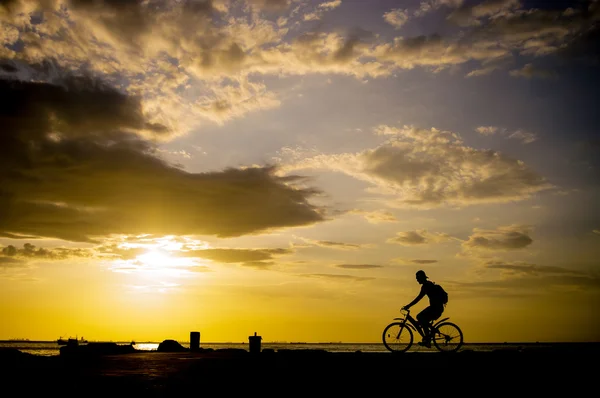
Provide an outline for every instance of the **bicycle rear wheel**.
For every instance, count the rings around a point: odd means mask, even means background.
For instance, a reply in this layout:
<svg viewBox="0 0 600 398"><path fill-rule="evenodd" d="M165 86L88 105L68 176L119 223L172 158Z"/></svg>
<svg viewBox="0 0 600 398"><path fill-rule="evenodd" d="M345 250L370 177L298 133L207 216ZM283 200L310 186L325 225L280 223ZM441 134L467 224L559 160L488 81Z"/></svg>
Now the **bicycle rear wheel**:
<svg viewBox="0 0 600 398"><path fill-rule="evenodd" d="M433 332L432 342L439 351L446 352L454 352L459 350L463 344L463 334L460 328L456 324L449 322L443 322L437 326Z"/></svg>
<svg viewBox="0 0 600 398"><path fill-rule="evenodd" d="M394 322L385 327L382 337L384 346L390 351L399 353L406 352L411 346L413 342L413 332L407 325L401 322Z"/></svg>

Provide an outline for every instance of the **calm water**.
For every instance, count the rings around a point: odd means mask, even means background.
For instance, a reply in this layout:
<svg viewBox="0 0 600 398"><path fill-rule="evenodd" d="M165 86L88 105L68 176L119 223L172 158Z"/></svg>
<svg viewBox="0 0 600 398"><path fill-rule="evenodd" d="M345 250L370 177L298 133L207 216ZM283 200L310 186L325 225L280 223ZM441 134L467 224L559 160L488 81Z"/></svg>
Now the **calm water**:
<svg viewBox="0 0 600 398"><path fill-rule="evenodd" d="M261 348L278 350L283 349L321 349L330 352L387 352L382 343L292 343L262 342ZM58 356L60 347L56 342L10 341L0 341L0 347L11 347L16 348L23 352L36 355L49 356ZM514 349L525 348L533 346L542 348L556 346L557 344L564 345L569 345L570 343L465 343L461 350L488 351L500 349ZM246 343L207 343L201 342L199 347L204 348L222 349L225 348L236 348L248 350L250 346ZM135 348L139 350L156 350L159 344L158 342L136 343ZM421 347L416 344L411 348L411 351L435 351L435 348L429 349ZM182 346L189 348L189 342L179 342ZM128 344L131 342L115 342L118 344Z"/></svg>

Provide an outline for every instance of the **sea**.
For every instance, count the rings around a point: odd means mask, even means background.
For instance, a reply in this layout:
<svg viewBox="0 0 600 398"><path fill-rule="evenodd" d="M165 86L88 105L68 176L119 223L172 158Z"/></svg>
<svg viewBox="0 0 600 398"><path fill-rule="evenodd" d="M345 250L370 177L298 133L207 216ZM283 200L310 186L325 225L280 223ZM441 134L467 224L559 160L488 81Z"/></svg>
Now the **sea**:
<svg viewBox="0 0 600 398"><path fill-rule="evenodd" d="M300 349L323 350L330 352L388 352L382 343L358 343L324 342L315 343L305 342L261 342L261 349L286 350L296 350ZM42 356L60 356L60 347L56 341L0 340L0 348L5 347L15 348L25 353ZM501 349L514 350L519 350L531 347L542 348L550 348L558 346L573 346L580 345L580 343L545 343L541 342L527 343L505 343L464 343L460 350L483 351L493 351ZM242 349L249 350L249 344L242 342L220 342L216 343L200 342L200 348L225 349ZM156 351L160 342L135 342L135 350ZM419 346L415 343L410 351L436 352L436 348L427 348ZM185 349L190 347L189 342L179 342ZM120 345L128 345L133 342L113 342Z"/></svg>

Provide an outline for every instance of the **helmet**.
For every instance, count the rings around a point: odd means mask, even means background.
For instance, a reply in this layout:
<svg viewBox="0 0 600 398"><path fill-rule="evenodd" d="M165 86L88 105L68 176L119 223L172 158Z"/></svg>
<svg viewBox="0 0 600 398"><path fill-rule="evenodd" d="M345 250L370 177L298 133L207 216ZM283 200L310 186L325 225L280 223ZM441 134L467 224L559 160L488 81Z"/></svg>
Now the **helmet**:
<svg viewBox="0 0 600 398"><path fill-rule="evenodd" d="M420 270L416 272L416 276L417 278L421 278L428 279L428 278L423 270Z"/></svg>

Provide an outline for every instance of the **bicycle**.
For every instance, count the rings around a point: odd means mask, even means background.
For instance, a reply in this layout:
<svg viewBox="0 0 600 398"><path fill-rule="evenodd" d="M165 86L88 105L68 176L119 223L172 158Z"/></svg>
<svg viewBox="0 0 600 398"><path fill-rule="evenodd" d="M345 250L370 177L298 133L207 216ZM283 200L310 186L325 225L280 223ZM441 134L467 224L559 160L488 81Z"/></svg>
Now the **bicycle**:
<svg viewBox="0 0 600 398"><path fill-rule="evenodd" d="M413 344L413 331L417 332L424 338L423 331L417 320L410 316L410 310L403 309L399 311L406 316L399 318L394 318L395 322L391 323L385 327L382 336L383 344L390 352L401 353L408 351ZM430 324L431 337L431 341L436 348L442 352L456 352L463 346L463 334L460 328L455 324L446 320L450 319L447 317Z"/></svg>

